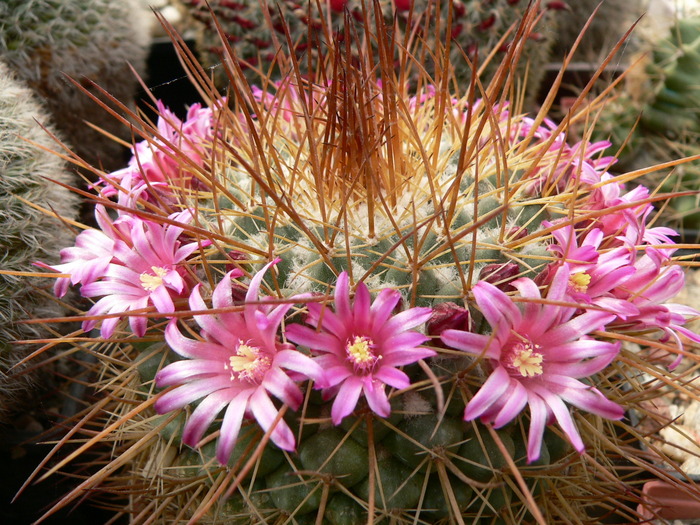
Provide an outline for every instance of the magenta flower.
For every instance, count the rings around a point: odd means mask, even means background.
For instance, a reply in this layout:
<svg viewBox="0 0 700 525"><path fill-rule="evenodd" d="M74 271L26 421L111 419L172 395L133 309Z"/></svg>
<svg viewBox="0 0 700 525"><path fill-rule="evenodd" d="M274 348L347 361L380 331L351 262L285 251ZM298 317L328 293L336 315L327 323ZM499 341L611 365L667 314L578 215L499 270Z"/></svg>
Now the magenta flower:
<svg viewBox="0 0 700 525"><path fill-rule="evenodd" d="M176 320L172 320L166 328L166 341L174 351L187 359L170 364L157 373L155 380L158 387L178 385L175 389L165 393L155 404L155 409L161 414L177 409L201 399L184 426L182 442L195 447L219 412L225 408L216 455L221 464L227 464L237 439L244 416L254 417L264 431L269 431L279 413L271 399L272 395L296 411L304 397L299 387L284 369L292 372L294 376L319 380L323 373L319 365L288 343L281 342L277 335L283 317L292 306L291 302L273 306L258 299L259 288L265 272L276 261L272 261L253 277L246 295L246 302L243 311L220 311L233 308L232 278L242 275L237 269L228 273L213 291L212 306L219 312L194 315L194 319L201 329L201 339L193 340L186 337L178 329ZM271 431L271 440L280 448L290 451L295 450L295 439L285 420L280 420ZM201 285L196 285L190 297L190 309L197 311L209 310L200 294Z"/></svg>
<svg viewBox="0 0 700 525"><path fill-rule="evenodd" d="M636 272L612 291L617 298L628 302L637 308L637 313L615 321L611 326L619 330L638 332L652 329L662 331L661 342L666 342L673 338L679 351L678 356L670 366L671 370L682 361L684 344L681 335L696 343L700 343L700 336L683 326L689 319L698 317L700 312L688 306L665 302L676 296L685 285L685 276L681 265L670 263L668 249L657 249L648 247L644 255L635 261L634 265Z"/></svg>
<svg viewBox="0 0 700 525"><path fill-rule="evenodd" d="M86 229L76 236L75 246L62 249L60 253L62 263L51 266L40 262L36 263L37 266L53 270L71 276L63 278L57 278L53 288L57 297L63 297L67 292L69 285L89 284L103 277L114 257L116 245L124 242L124 238L129 238L131 216L122 216L113 222L109 217L108 213L103 205L97 204L95 208L96 221L102 230L92 229Z"/></svg>
<svg viewBox="0 0 700 525"><path fill-rule="evenodd" d="M610 291L636 272L633 263L636 252L632 247L624 246L599 252L600 245L604 240L603 232L596 228L577 235L575 228L568 223L551 232L556 242L547 248L559 256L559 260L553 263L535 279L540 284L548 284L551 277L562 263L567 263L570 271L569 283L567 287L567 301L595 305L613 312L621 319L638 314L638 310L631 302L614 297ZM543 220L544 227L550 227L554 224ZM578 236L583 236L579 242Z"/></svg>
<svg viewBox="0 0 700 525"><path fill-rule="evenodd" d="M345 271L338 276L334 298L335 312L318 303L308 303L309 314L306 321L315 328L295 324L287 327L286 335L288 339L322 354L313 360L324 370L324 396L327 400L335 394L331 412L332 422L337 425L354 410L361 394L363 394L371 410L383 418L390 414L390 406L385 389L386 385L399 389L407 388L410 384L408 376L397 368L434 355L434 351L419 346L429 338L411 329L427 321L432 313L431 308L414 308L392 315L401 298L400 292L392 289L383 289L372 304L367 286L363 282L357 285L354 302L351 306L348 276Z"/></svg>
<svg viewBox="0 0 700 525"><path fill-rule="evenodd" d="M472 290L478 307L493 330L491 336L458 330L446 330L441 337L443 342L449 346L487 359L493 371L490 376L466 406L464 420L472 420L479 417L499 428L511 421L528 405L531 413L527 453L529 463L539 458L545 425L553 419L558 423L576 450L583 451L584 445L565 402L587 411L611 419L621 419L624 411L619 405L605 398L600 391L578 380L596 374L610 364L619 351L619 344L595 340L585 335L604 327L615 315L604 311L590 310L574 317L577 309L555 303L564 300L570 277L569 265L563 264L555 274L547 295L548 302L542 302L538 286L526 277L512 282L525 301L522 311L510 297L492 285L479 281Z"/></svg>
<svg viewBox="0 0 700 525"><path fill-rule="evenodd" d="M162 198L171 193L169 186L173 185L188 188L200 183L193 179L191 166L184 166L174 158L176 152L190 160L195 166L202 167L210 156L215 137L215 115L211 108L202 108L201 104L193 104L188 110L185 121L182 121L158 100L157 105L159 116L157 123L157 135L151 139L138 142L132 148L132 156L127 167L113 172L98 181L95 186L101 188L100 193L102 197L111 197L126 192L132 192L148 200L152 191L157 190Z"/></svg>
<svg viewBox="0 0 700 525"><path fill-rule="evenodd" d="M181 296L189 291L185 277L186 273L183 262L202 245L194 241L184 244L179 239L185 228L169 224L163 225L133 217L131 221L128 242L115 242L113 257L100 279L82 285L81 294L86 297L101 297L88 312L89 316L112 314L124 314L129 311L143 309L152 304L158 312L166 314L175 312L173 296ZM132 314L129 318L130 328L138 337L146 333L147 317ZM101 335L105 338L111 337L122 316L116 315L102 320ZM193 220L190 210L169 216L173 220L185 224ZM89 331L97 324L97 320L88 320L83 323L83 330Z"/></svg>

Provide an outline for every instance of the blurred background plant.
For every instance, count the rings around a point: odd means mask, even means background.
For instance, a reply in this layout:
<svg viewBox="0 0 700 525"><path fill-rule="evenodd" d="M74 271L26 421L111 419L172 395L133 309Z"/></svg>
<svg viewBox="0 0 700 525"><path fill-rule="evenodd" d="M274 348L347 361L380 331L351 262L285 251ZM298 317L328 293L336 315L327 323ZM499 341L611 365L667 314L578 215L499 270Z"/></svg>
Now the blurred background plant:
<svg viewBox="0 0 700 525"><path fill-rule="evenodd" d="M21 323L31 319L48 319L65 315L65 311L54 298L50 290L51 280L40 280L33 265L36 260L46 257L57 262L59 257L54 248L70 240L75 234L63 221L70 222L77 217L78 199L68 188L75 183L64 161L49 150L56 146L50 134L56 134L47 111L36 98L32 90L21 81L7 64L0 61L0 247L0 269L11 272L0 274L0 425L7 424L18 411L31 405L30 387L39 382L38 372L28 373L28 366L19 363L41 345L16 342L53 336L47 325ZM39 120L45 123L46 129L38 124Z"/></svg>
<svg viewBox="0 0 700 525"><path fill-rule="evenodd" d="M227 85L228 79L221 64L221 40L209 11L210 6L249 79L258 79L262 75L273 77L280 73L271 69L283 59L278 52L280 44L292 43L301 68L313 70L318 61L316 56L331 39L344 39L345 25L349 21L349 35L364 36L367 27L374 26L374 10L360 0L341 0L326 2L301 2L290 0L275 3L187 0L175 0L184 16L184 23L193 28L198 52L204 66L211 69L217 86L221 89ZM524 0L455 0L451 2L413 2L409 0L380 0L381 17L389 27L395 17L398 23L392 28L398 47L421 48L426 55L426 64L431 63L430 53L440 53L439 48L449 41L450 64L454 67L454 81L461 86L467 86L472 72L464 60L465 55L482 67L481 79L485 82L493 75L514 37L516 28L529 4ZM532 103L538 94L553 43L558 34L558 19L567 6L565 2L537 2L539 22L525 42L521 60L517 64L519 82L525 82L519 91ZM353 49L357 61L364 50ZM375 50L376 42L367 41L365 45ZM445 39L445 31L450 31L450 39ZM448 29L448 13L451 18Z"/></svg>
<svg viewBox="0 0 700 525"><path fill-rule="evenodd" d="M110 137L96 130L95 126L130 143L131 134L69 81L68 76L90 91L90 82L96 82L132 108L139 84L131 68L144 77L146 58L151 39L152 18L145 2L141 0L127 0L116 2L108 0L5 0L0 3L0 55L13 71L33 90L52 116L54 124L71 147L83 158L106 169L116 169L123 164L127 149Z"/></svg>

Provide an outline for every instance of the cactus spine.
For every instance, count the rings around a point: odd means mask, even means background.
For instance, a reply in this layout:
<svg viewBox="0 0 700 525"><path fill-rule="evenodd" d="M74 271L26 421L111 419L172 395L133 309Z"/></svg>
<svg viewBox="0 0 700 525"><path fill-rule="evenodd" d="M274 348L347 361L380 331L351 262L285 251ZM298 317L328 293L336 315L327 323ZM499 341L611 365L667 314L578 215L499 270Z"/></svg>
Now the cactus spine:
<svg viewBox="0 0 700 525"><path fill-rule="evenodd" d="M209 14L207 5L211 6L228 39L244 66L266 72L279 58L277 48L280 42L285 43L285 26L298 53L316 53L320 48L317 41L335 38L346 38L344 25L346 9L351 23L350 34L364 35L364 23L366 19L373 26L374 13L372 2L360 0L321 2L300 2L293 0L277 2L232 2L221 0L206 3L200 0L179 0L182 9L198 29L198 49L204 64L212 68L220 88L228 82L220 66L222 47L216 28ZM450 32L454 41L451 45L450 62L455 66L454 75L460 86L468 86L471 72L464 60L464 52L472 60L476 60L477 50L479 66L483 63L490 52L498 47L495 58L491 59L485 78L494 73L509 43L513 41L517 26L526 10L528 2L521 0L454 0L451 4L385 0L380 0L379 4L385 25L391 26L396 16L399 42L415 49L423 46L416 41L425 39L431 43L428 48L444 41L449 11L452 17ZM521 77L528 71L527 93L531 96L536 96L556 33L557 17L564 4L552 2L551 6L542 4L543 18L525 42L523 57L518 66L518 72ZM332 28L334 34L322 34L322 28ZM435 30L441 31L441 36L435 40ZM308 66L304 57L301 67Z"/></svg>

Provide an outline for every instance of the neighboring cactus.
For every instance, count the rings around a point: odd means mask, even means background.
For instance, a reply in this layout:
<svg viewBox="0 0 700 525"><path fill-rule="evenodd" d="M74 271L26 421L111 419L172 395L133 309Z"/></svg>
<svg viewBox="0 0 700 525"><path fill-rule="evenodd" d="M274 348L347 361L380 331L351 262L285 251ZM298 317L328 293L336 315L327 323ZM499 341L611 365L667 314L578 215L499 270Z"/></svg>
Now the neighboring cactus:
<svg viewBox="0 0 700 525"><path fill-rule="evenodd" d="M92 368L104 401L74 418L78 450L52 470L108 441L99 469L59 502L56 509L88 494L126 495L132 523L309 523L339 525L362 523L592 523L605 513L633 523L640 482L656 471L654 455L636 450L637 432L623 420L624 413L659 395L660 386L698 392L676 369L683 357L697 366L698 357L683 349L681 335L696 344L700 338L683 325L697 311L668 302L685 283L668 229L648 226L650 191L642 186L629 190L608 172L615 159L600 156L609 143L566 143L567 125L520 114L494 86L486 86L492 101L454 94L447 85L435 86L427 71L450 65L408 61L395 77L391 52L360 59L342 50L356 42L330 42L321 83L287 71L282 82L251 86L234 66L227 71L235 79L225 99L201 76L201 92L212 94L208 109L194 105L183 122L161 105L157 124L142 123L129 167L104 175L95 188L97 229L84 230L55 266L59 296L72 284L95 303L82 318L85 333L98 328ZM620 340L650 345L656 352L634 354L621 348ZM400 81L414 74L420 79L418 92ZM390 46L388 35L379 30L380 49ZM658 385L642 377L646 370L658 379Z"/></svg>
<svg viewBox="0 0 700 525"><path fill-rule="evenodd" d="M567 8L560 13L557 35L554 42L553 56L560 60L567 53L596 8L598 9L580 43L574 56L574 60L578 62L585 62L591 65L592 71L601 62L617 42L646 11L649 0L591 0L580 0L567 3ZM619 65L621 61L627 64L632 55L631 50L639 45L635 32L627 39L625 53L614 62Z"/></svg>
<svg viewBox="0 0 700 525"><path fill-rule="evenodd" d="M0 269L13 272L36 272L33 262L40 258L57 259L55 248L72 238L73 232L53 214L73 220L77 211L77 198L67 189L48 179L70 185L71 177L64 162L54 155L41 149L56 146L37 122L51 125L49 113L38 102L33 92L16 78L7 64L0 62ZM62 310L46 289L50 280L41 281L20 275L0 274L0 423L5 423L12 410L26 403L26 387L32 383L34 374L21 375L24 367L13 368L28 352L28 344L13 344L17 340L24 340L47 334L40 325L20 324L31 318L49 318L63 315ZM41 207L48 211L36 210L31 204Z"/></svg>
<svg viewBox="0 0 700 525"><path fill-rule="evenodd" d="M315 53L319 48L318 43L327 39L344 38L344 17L347 12L354 24L349 30L364 39L364 9L373 27L373 0L329 0L302 2L296 0L236 2L217 0L206 2L202 0L179 0L184 10L199 28L197 44L203 63L212 69L219 86L224 87L228 81L221 66L222 45L209 11L210 5L244 67L255 67L266 73L278 58L276 44L287 45L283 28L287 28L300 58L305 53ZM450 58L457 81L465 91L472 73L464 59L464 54L473 60L478 49L479 65L483 63L508 30L513 29L489 64L488 73L493 74L504 54L528 5L526 0L455 0L451 3L452 17L451 34L452 38ZM439 7L439 29L445 35L449 8L446 3L380 0L384 23L391 27L395 16L400 30L397 37L402 45L406 36L409 50L435 49L436 11ZM536 95L556 32L556 17L566 2L542 3L543 18L525 43L524 55L519 65L519 74L523 75L528 63L528 92L531 97ZM323 34L323 27L332 27L333 34ZM430 44L424 47L416 42L425 38ZM301 68L308 66L305 57L301 62ZM267 13L260 7L267 5ZM309 42L309 36L317 41ZM318 11L319 4L324 10Z"/></svg>
<svg viewBox="0 0 700 525"><path fill-rule="evenodd" d="M65 76L71 77L89 91L97 94L87 79L96 83L114 96L131 105L138 89L137 81L129 66L133 66L138 73L144 74L147 48L150 42L150 17L141 0L114 1L110 0L3 0L0 4L0 55L37 94L52 114L56 126L61 130L70 146L90 163L110 169L115 169L123 164L125 150L114 141L86 125L85 120L129 141L130 134L85 94L80 92Z"/></svg>
<svg viewBox="0 0 700 525"><path fill-rule="evenodd" d="M678 157L698 154L697 139L700 134L700 78L698 74L700 63L700 17L678 19L666 37L646 43L646 59L629 78L624 92L602 112L596 136L610 139L617 148L627 144L620 158L623 169L637 169L651 164L667 162ZM695 192L700 190L700 169L695 161L675 167L669 178L667 170L653 173L643 179L647 185L660 186L661 192ZM685 195L671 200L663 216L666 221L678 225L684 230L697 231L700 227L700 201L698 195Z"/></svg>

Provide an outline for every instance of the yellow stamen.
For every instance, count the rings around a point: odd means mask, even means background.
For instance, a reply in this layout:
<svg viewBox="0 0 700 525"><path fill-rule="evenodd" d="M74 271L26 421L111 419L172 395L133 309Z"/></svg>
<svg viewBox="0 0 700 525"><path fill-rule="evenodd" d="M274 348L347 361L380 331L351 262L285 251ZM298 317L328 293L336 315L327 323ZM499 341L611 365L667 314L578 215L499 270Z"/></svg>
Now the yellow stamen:
<svg viewBox="0 0 700 525"><path fill-rule="evenodd" d="M586 292L591 280L591 276L584 272L580 272L570 275L569 283L573 289L577 292L584 293Z"/></svg>
<svg viewBox="0 0 700 525"><path fill-rule="evenodd" d="M543 373L542 364L543 358L542 354L535 352L531 349L527 348L519 351L514 357L512 361L512 366L516 368L523 377L532 377L540 375Z"/></svg>
<svg viewBox="0 0 700 525"><path fill-rule="evenodd" d="M270 364L270 359L262 353L259 348L245 344L240 340L235 355L229 356L229 364L223 367L231 370L231 380L240 379L256 379L268 369Z"/></svg>
<svg viewBox="0 0 700 525"><path fill-rule="evenodd" d="M163 284L163 278L167 275L168 271L167 269L161 267L157 267L153 266L151 269L155 275L150 274L145 272L140 275L140 281L141 285L146 291L151 292L153 291Z"/></svg>
<svg viewBox="0 0 700 525"><path fill-rule="evenodd" d="M366 369L372 367L376 361L383 356L377 356L372 352L373 341L367 337L355 336L351 343L346 346L346 351L349 358L357 368Z"/></svg>

